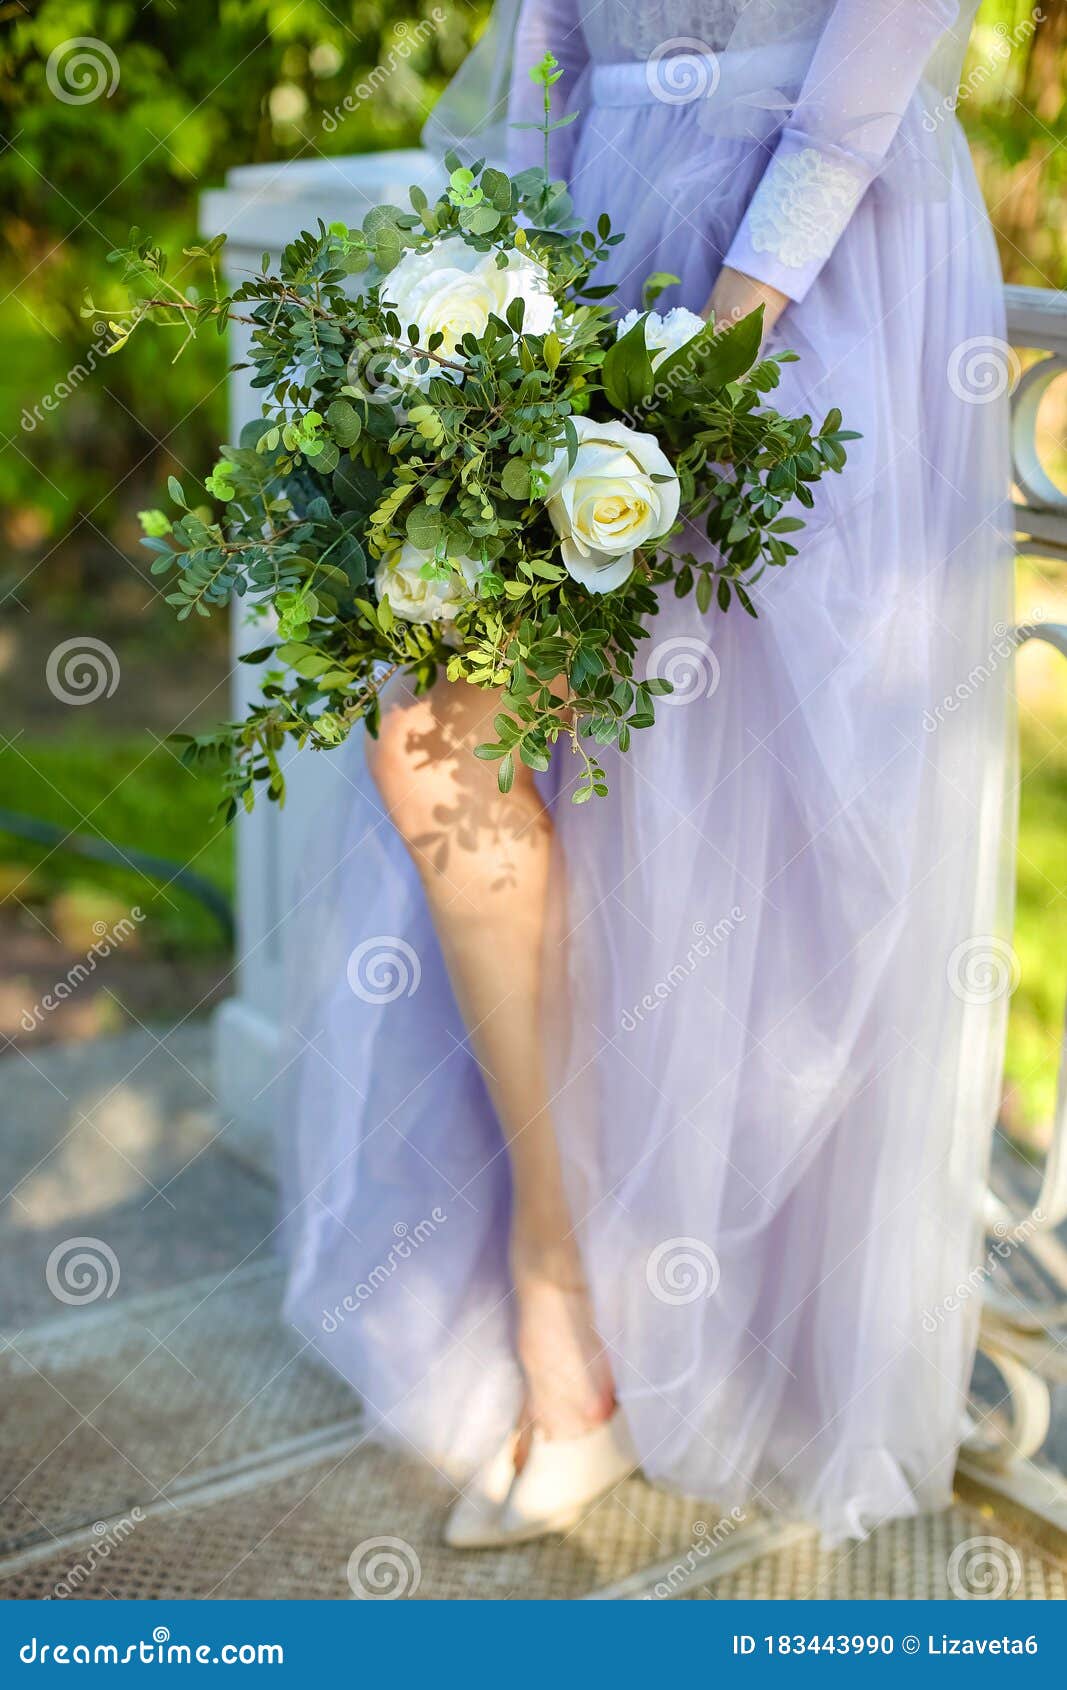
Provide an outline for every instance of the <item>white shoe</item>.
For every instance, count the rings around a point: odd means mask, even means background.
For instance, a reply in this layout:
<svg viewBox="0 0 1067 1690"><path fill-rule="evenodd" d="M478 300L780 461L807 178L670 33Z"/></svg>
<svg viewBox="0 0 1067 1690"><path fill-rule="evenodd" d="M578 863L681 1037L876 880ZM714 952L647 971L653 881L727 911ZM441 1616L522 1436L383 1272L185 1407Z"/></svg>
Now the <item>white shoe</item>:
<svg viewBox="0 0 1067 1690"><path fill-rule="evenodd" d="M514 1471L514 1439L477 1475L474 1506L467 1506L471 1492L459 1499L446 1525L446 1542L457 1547L498 1547L527 1541L572 1527L593 1503L637 1469L637 1457L618 1407L610 1418L584 1435L568 1439L548 1439L536 1426L532 1432L527 1456L520 1472ZM489 1495L498 1493L505 1463L510 1465L510 1480L496 1506L486 1503Z"/></svg>
<svg viewBox="0 0 1067 1690"><path fill-rule="evenodd" d="M481 1467L461 1493L448 1514L443 1531L445 1545L455 1548L477 1548L495 1542L498 1518L516 1476L515 1461L517 1434L513 1434L495 1455Z"/></svg>

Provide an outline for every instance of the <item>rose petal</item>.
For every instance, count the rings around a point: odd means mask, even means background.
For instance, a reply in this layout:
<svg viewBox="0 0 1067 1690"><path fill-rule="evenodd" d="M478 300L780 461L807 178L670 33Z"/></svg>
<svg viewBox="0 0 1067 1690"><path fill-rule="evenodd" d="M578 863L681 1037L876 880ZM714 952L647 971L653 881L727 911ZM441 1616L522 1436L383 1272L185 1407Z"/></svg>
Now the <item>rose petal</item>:
<svg viewBox="0 0 1067 1690"><path fill-rule="evenodd" d="M565 565L572 579L593 593L601 594L614 590L624 584L633 570L633 552L618 556L592 552L585 556L576 554L569 539L563 541L561 549Z"/></svg>

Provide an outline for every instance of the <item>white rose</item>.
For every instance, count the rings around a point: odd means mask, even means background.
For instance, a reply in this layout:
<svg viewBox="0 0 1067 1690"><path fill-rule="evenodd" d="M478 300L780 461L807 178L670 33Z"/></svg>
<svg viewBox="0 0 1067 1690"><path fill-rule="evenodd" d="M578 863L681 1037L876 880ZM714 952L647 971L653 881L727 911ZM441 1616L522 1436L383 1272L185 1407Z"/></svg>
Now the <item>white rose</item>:
<svg viewBox="0 0 1067 1690"><path fill-rule="evenodd" d="M394 305L403 327L415 326L422 347L433 333L440 333L443 339L437 350L442 357L463 363L458 344L466 333L479 338L484 334L491 313L503 319L508 306L516 296L526 301L524 328L531 333L543 334L551 328L558 312L543 269L521 253L509 252L505 268L497 265L495 252L482 254L455 237L424 253L409 252L386 278L382 288L383 299ZM426 387L432 373L442 373L458 381L460 372L436 366L419 377L397 360L397 372L416 385Z"/></svg>
<svg viewBox="0 0 1067 1690"><path fill-rule="evenodd" d="M421 623L453 620L459 607L471 595L482 567L469 557L448 559L453 572L448 580L425 578L422 573L424 565L434 562L434 551L417 547L408 541L381 559L376 572L375 585L379 600L387 598L395 614L404 620Z"/></svg>
<svg viewBox="0 0 1067 1690"><path fill-rule="evenodd" d="M494 282L503 291L503 308L497 313L503 316L512 300L522 298L525 305L523 332L538 335L544 334L558 324L558 308L547 282L546 274L543 268L523 253L511 251L507 255L507 267L502 270L496 267L494 254L487 255L485 263L494 269Z"/></svg>
<svg viewBox="0 0 1067 1690"><path fill-rule="evenodd" d="M573 468L569 468L566 447L559 448L548 468L547 511L560 540L563 561L571 577L594 592L607 592L621 585L632 571L634 549L665 534L677 517L680 495L677 475L652 433L635 431L617 421L597 422L585 417L572 418L580 442Z"/></svg>
<svg viewBox="0 0 1067 1690"><path fill-rule="evenodd" d="M668 357L685 345L706 326L704 320L685 307L674 307L664 317L653 311L647 314L644 329L645 344L650 356L653 370ZM620 338L632 328L642 314L632 309L618 322L616 338Z"/></svg>

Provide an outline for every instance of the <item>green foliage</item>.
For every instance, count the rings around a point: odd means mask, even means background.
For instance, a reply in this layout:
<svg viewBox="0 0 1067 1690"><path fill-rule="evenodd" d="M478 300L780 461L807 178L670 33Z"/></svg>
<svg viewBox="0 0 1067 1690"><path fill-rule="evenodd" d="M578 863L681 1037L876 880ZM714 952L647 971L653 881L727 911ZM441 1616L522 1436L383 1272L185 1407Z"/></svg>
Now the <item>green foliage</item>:
<svg viewBox="0 0 1067 1690"><path fill-rule="evenodd" d="M654 724L654 701L670 684L635 679L635 657L666 584L724 612L735 602L753 616L752 587L766 568L783 567L796 552L786 536L802 523L787 507L812 505L814 483L845 464L839 413L814 433L810 417L785 417L766 404L787 353L759 362L762 312L718 332L710 324L654 370L641 319L621 340L593 275L619 238L602 217L595 232L570 230L565 191L535 171L518 178L450 159L448 187L433 206L415 189L409 209L375 206L358 230L320 224L288 245L278 266L220 293L216 244L186 256L207 273L206 285L172 281L164 251L137 233L111 256L130 296L111 350L134 345L148 324L175 332L181 350L207 327L237 319L250 329L253 384L264 392L263 417L223 451L203 485L223 507L218 516L192 504L176 477L168 485L178 513L166 532L158 512L147 512L145 544L180 619L206 615L235 596L275 620L278 638L253 655L270 662L262 700L242 722L181 741L187 766L222 771L231 814L261 787L275 800L285 793L279 754L287 738L325 750L338 744L357 720L375 730L382 685L398 669L423 691L443 668L451 679L504 690L494 738L478 754L498 761L501 791L511 788L517 759L543 770L562 736L581 756L577 803L607 791L600 747L628 748L633 733ZM676 481L689 530L702 525L710 545L677 553L670 541L683 524L645 531L610 592L593 593L570 576L545 500L564 464L573 468L580 446L576 417L617 425L623 412L630 453L655 450L654 480ZM402 261L425 254L446 268L477 265L485 305L478 334L418 328L394 309ZM528 302L550 306L551 325L527 328ZM516 264L533 292L499 293ZM399 604L389 590L390 570L407 568Z"/></svg>
<svg viewBox="0 0 1067 1690"><path fill-rule="evenodd" d="M966 130L998 240L1006 281L1061 288L1067 285L1067 246L1064 241L1067 211L1067 7L1062 0L1044 0L1040 6L1029 0L982 0L964 71L957 113Z"/></svg>

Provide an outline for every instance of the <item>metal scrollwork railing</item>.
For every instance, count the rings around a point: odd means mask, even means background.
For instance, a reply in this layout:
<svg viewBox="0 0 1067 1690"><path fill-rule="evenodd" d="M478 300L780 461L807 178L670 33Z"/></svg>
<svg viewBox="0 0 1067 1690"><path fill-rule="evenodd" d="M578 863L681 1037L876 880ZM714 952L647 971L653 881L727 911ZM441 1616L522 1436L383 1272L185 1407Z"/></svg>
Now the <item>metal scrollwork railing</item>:
<svg viewBox="0 0 1067 1690"><path fill-rule="evenodd" d="M1031 1213L1014 1223L1014 1229L1026 1236L1054 1230L1067 1216L1067 1015L1065 1015L1056 1101L1050 1142L1040 1189ZM1050 645L1067 659L1067 624L1021 624L1015 630L1016 649L1032 640L1040 640ZM1067 1300L1067 1284L1063 1290Z"/></svg>
<svg viewBox="0 0 1067 1690"><path fill-rule="evenodd" d="M964 1447L971 1461L1008 1468L1038 1452L1048 1435L1051 1416L1050 1384L1067 1381L1067 1353L1061 1339L1067 1320L1067 1250L1056 1236L1056 1229L1067 1216L1067 1028L1065 1024L1052 1135L1039 1192L1029 1212L1020 1216L995 1192L988 1192L985 1219L989 1235L1012 1248L1026 1248L1053 1289L1053 1299L1032 1304L1004 1295L994 1279L988 1288L982 1320L980 1349L998 1371L1005 1392L1000 1421L993 1432L984 1424ZM1067 296L1042 289L1008 288L1007 293L1008 332L1013 347L1044 353L1018 379L1012 398L1012 443L1016 545L1019 554L1067 560L1067 493L1054 482L1041 458L1038 439L1038 409L1053 383L1067 374ZM1015 631L1015 648L1040 639L1067 657L1067 624L1022 623Z"/></svg>
<svg viewBox="0 0 1067 1690"><path fill-rule="evenodd" d="M1024 554L1067 559L1067 492L1053 481L1042 460L1038 443L1038 414L1042 402L1054 382L1067 374L1067 293L1028 287L1006 288L1007 323L1010 346L1043 354L1018 378L1012 397L1012 459L1016 487L1015 520L1017 550Z"/></svg>

